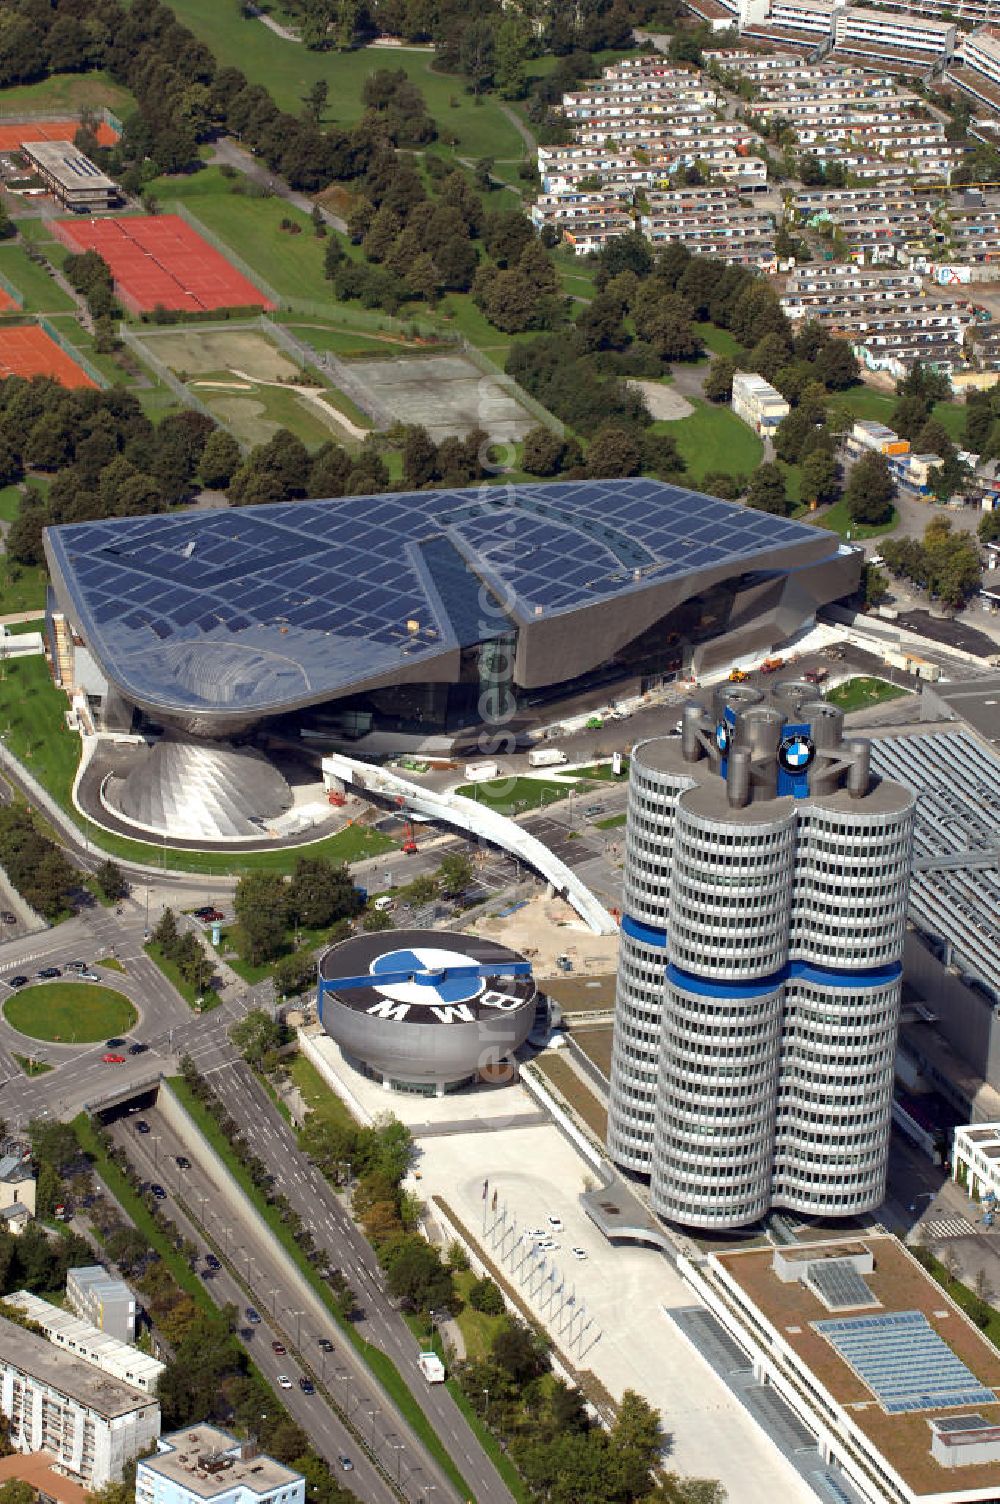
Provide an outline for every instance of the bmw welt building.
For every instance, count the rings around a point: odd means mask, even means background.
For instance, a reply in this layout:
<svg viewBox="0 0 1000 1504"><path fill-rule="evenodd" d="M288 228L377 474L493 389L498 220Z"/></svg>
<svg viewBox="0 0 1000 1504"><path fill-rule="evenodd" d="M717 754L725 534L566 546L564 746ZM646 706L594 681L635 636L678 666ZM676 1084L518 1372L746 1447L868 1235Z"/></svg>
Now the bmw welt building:
<svg viewBox="0 0 1000 1504"><path fill-rule="evenodd" d="M912 791L871 774L868 742L844 743L841 713L804 682L778 685L767 700L759 690L725 684L710 707L685 706L682 736L640 742L631 758L619 972L613 1040L608 1144L618 1165L650 1178L653 1206L665 1219L693 1227L728 1230L754 1223L776 1207L833 1218L863 1214L882 1202L886 1178L914 805Z"/></svg>
<svg viewBox="0 0 1000 1504"><path fill-rule="evenodd" d="M350 1064L389 1088L437 1096L478 1080L506 1080L513 1074L513 1056L531 1030L539 1000L529 961L506 947L477 936L418 930L396 930L357 935L328 949L320 958L317 1009L323 1028L336 1041Z"/></svg>

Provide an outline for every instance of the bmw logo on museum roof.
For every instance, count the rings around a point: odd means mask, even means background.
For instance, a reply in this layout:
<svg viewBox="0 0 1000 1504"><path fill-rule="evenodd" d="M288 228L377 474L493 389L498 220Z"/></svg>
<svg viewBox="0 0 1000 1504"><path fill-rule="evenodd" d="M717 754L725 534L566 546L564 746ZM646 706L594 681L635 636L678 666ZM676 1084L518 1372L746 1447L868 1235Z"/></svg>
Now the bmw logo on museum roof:
<svg viewBox="0 0 1000 1504"><path fill-rule="evenodd" d="M728 725L724 720L720 720L716 725L715 734L716 745L720 753L724 756L728 753L730 739L730 733Z"/></svg>
<svg viewBox="0 0 1000 1504"><path fill-rule="evenodd" d="M394 950L377 957L369 964L374 990L384 997L421 1006L470 1002L482 994L486 986L485 977L454 974L475 964L466 953L450 949L422 947L414 949ZM378 982L379 975L396 977L402 970L409 973L407 980Z"/></svg>

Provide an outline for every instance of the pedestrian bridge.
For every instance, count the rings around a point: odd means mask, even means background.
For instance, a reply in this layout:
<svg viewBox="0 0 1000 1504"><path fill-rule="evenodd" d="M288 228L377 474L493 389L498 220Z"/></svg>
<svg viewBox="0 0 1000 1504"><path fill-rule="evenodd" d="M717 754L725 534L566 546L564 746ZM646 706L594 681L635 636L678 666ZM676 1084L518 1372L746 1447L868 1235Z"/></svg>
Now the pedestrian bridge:
<svg viewBox="0 0 1000 1504"><path fill-rule="evenodd" d="M407 808L432 820L452 826L505 851L529 867L567 901L595 934L610 935L617 933L617 923L605 907L568 866L554 855L545 844L517 823L484 804L452 792L439 792L424 788L390 770L336 753L324 757L322 767L327 787L350 787L361 795L372 794L396 801L402 800Z"/></svg>

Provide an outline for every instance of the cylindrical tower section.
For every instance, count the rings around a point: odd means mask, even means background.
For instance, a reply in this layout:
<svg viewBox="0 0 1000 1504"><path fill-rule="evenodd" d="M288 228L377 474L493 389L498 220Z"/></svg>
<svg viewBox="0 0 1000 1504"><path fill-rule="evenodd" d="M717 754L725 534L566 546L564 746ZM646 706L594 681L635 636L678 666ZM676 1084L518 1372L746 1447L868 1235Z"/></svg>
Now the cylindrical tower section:
<svg viewBox="0 0 1000 1504"><path fill-rule="evenodd" d="M770 801L730 810L721 807L718 791L701 785L682 794L678 801L670 900L668 948L674 967L700 977L744 981L778 973L787 960L792 875L796 840L796 816L791 801Z"/></svg>
<svg viewBox="0 0 1000 1504"><path fill-rule="evenodd" d="M672 968L668 972L667 1005L661 1044L656 1129L651 1184L654 1208L663 1217L689 1226L723 1230L742 1226L764 1217L770 1207L777 1083L782 1031L782 985L765 988L704 984L691 977L680 984Z"/></svg>
<svg viewBox="0 0 1000 1504"><path fill-rule="evenodd" d="M660 1040L664 1003L667 922L675 813L678 795L694 781L684 773L683 753L676 739L658 739L639 744L633 751L630 766L623 906L610 1081L608 1146L613 1162L634 1172L647 1175L651 1168Z"/></svg>

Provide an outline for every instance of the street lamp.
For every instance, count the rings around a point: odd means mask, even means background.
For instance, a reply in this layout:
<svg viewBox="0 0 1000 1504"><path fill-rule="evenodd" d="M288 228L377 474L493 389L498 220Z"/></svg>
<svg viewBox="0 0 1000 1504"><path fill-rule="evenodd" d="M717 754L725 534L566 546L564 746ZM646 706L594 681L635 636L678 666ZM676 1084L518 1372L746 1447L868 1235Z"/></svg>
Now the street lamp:
<svg viewBox="0 0 1000 1504"><path fill-rule="evenodd" d="M296 1347L301 1348L301 1319L305 1313L298 1310L294 1310L289 1313L295 1316L296 1320Z"/></svg>
<svg viewBox="0 0 1000 1504"><path fill-rule="evenodd" d="M377 1405L373 1405L370 1410L367 1406L365 1408L370 1417L372 1426L371 1435L371 1448L373 1455L375 1452L375 1416L380 1413L380 1407Z"/></svg>

